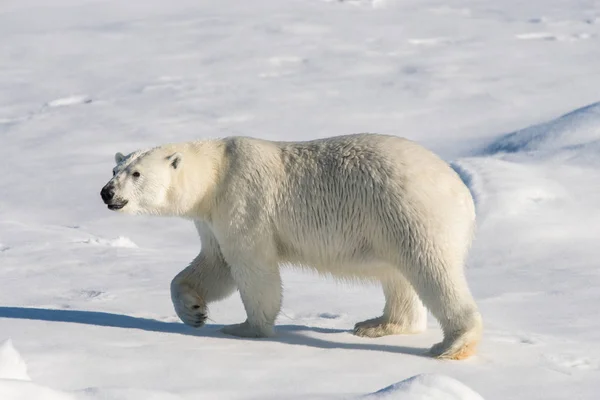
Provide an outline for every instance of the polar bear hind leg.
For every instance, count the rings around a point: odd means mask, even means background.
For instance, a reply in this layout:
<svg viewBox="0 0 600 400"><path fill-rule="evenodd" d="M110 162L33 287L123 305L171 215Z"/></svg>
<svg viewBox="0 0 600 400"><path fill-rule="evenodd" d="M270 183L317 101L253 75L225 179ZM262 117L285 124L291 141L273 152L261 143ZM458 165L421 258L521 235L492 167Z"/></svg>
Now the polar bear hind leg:
<svg viewBox="0 0 600 400"><path fill-rule="evenodd" d="M407 279L401 273L395 272L383 278L381 282L385 298L385 304L383 315L378 317L357 323L354 328L354 334L358 336L375 338L388 335L403 334L413 334L422 332L426 330L427 316L427 311L414 289Z"/></svg>
<svg viewBox="0 0 600 400"><path fill-rule="evenodd" d="M413 286L425 305L432 313L441 325L444 335L443 341L433 346L430 350L430 354L435 358L461 360L474 355L482 334L482 319L468 287L462 264L462 262L451 265L435 257L428 257L418 257L412 268L406 269L406 276Z"/></svg>

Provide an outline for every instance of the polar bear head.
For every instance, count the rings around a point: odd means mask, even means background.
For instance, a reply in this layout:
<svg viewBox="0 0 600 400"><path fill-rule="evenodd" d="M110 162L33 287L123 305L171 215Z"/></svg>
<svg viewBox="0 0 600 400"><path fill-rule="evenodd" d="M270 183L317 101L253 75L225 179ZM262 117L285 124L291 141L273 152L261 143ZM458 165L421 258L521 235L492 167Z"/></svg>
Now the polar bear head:
<svg viewBox="0 0 600 400"><path fill-rule="evenodd" d="M177 204L173 204L173 198L177 198L176 192L181 172L183 157L181 153L172 149L160 147L148 150L141 150L125 155L119 152L115 154L116 165L113 169L113 178L101 189L101 197L109 209L129 214L154 214L163 215L176 214L172 211L178 208Z"/></svg>

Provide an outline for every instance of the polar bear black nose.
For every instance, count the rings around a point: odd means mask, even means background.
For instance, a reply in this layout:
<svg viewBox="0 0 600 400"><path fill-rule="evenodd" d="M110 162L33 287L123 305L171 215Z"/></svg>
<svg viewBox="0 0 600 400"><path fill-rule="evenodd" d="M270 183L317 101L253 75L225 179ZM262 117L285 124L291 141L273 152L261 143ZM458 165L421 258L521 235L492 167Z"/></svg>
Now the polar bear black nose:
<svg viewBox="0 0 600 400"><path fill-rule="evenodd" d="M105 186L101 191L101 196L104 202L107 202L111 200L114 196L114 191L112 186Z"/></svg>

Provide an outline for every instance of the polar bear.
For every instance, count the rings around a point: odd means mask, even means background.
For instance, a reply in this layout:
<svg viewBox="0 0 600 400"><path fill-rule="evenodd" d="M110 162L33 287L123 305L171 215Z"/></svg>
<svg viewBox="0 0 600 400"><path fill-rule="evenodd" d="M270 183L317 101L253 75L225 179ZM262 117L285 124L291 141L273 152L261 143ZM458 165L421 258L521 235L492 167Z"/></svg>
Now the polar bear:
<svg viewBox="0 0 600 400"><path fill-rule="evenodd" d="M225 298L238 290L247 314L246 322L222 328L223 333L241 337L270 337L283 300L279 266L286 264L308 267L322 273L338 277L380 282L386 298L382 316L355 324L354 334L367 337L423 332L426 328L427 307L440 323L445 337L429 351L435 358L462 359L474 354L482 333L482 320L465 278L464 263L474 234L475 210L470 191L450 166L430 151L412 141L391 135L352 134L302 142L278 142L246 137L234 137L169 144L125 155L116 153L112 179L101 189L101 196L109 209L125 213L183 217L194 221L201 239L202 251L171 283L171 295L175 310L183 322L196 328L206 322L209 303Z"/></svg>

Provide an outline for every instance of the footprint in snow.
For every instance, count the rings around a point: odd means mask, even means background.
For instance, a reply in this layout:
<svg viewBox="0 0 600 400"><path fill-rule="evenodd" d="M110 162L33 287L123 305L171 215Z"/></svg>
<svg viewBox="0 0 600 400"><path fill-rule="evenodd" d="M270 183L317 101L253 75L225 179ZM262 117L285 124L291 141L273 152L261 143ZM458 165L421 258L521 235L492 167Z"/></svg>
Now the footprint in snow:
<svg viewBox="0 0 600 400"><path fill-rule="evenodd" d="M89 301L94 302L101 302L114 299L116 295L97 289L78 289L72 290L56 298L59 301L48 306L48 308L56 308L65 309L78 308L78 306L82 301L87 302Z"/></svg>
<svg viewBox="0 0 600 400"><path fill-rule="evenodd" d="M565 373L570 374L574 370L579 370L583 371L590 370L600 370L600 362L589 357L574 355L556 354L546 356L547 361L554 365L555 369Z"/></svg>
<svg viewBox="0 0 600 400"><path fill-rule="evenodd" d="M530 335L508 334L497 334L489 337L489 341L508 343L516 344L537 345L543 344L543 341Z"/></svg>
<svg viewBox="0 0 600 400"><path fill-rule="evenodd" d="M79 297L89 299L95 299L101 297L106 297L106 296L105 292L98 290L81 290L79 293Z"/></svg>

